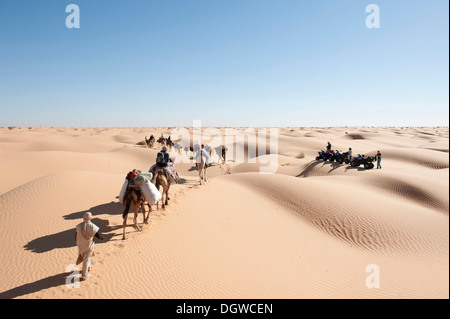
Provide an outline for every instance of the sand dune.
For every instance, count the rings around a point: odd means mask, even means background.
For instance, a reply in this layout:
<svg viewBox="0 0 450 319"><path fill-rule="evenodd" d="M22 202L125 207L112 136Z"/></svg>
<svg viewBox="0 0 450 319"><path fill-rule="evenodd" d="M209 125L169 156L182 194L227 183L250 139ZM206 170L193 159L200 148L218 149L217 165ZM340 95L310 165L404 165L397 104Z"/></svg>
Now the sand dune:
<svg viewBox="0 0 450 319"><path fill-rule="evenodd" d="M249 163L249 151L258 145L246 139L242 142L245 163L237 163L236 153L224 164L216 163L207 170L210 180L206 185L199 186L198 173L192 163L176 163L182 183L172 186L170 203L165 211L153 209L149 224L142 225L142 233L132 226L132 214L128 216L127 240L122 240L122 207L117 198L126 173L133 168L147 170L154 162L159 148L150 149L138 144L147 136L171 133L171 128L75 128L18 127L0 129L0 214L3 270L0 276L0 298L448 298L449 232L449 187L448 128L280 128L276 174L260 174L260 168L269 157L256 153L255 163ZM66 279L71 273L70 265L76 261L75 228L86 211L91 211L106 240L97 242L92 277L78 288L66 287ZM354 153L372 155L379 149L383 155L383 170L369 170L315 160L317 152L324 148L329 140L335 149L345 150L352 146ZM379 265L381 288L366 288L366 266L372 264Z"/></svg>

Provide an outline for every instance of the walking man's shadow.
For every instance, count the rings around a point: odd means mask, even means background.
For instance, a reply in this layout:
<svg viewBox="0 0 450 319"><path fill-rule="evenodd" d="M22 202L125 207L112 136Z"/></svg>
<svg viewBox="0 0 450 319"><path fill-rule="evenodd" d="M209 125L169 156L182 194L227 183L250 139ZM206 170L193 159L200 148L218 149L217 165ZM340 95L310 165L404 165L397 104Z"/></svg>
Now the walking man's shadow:
<svg viewBox="0 0 450 319"><path fill-rule="evenodd" d="M56 275L45 278L38 280L34 282L22 285L11 289L4 292L0 293L0 299L10 299L19 297L38 292L42 290L59 286L66 284L66 279L71 273L61 273Z"/></svg>

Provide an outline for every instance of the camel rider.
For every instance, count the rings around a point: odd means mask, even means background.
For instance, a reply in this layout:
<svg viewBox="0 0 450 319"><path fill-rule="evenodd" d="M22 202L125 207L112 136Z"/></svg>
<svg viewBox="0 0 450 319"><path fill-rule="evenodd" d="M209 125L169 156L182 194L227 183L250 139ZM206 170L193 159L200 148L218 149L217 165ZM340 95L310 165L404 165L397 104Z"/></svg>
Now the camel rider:
<svg viewBox="0 0 450 319"><path fill-rule="evenodd" d="M170 160L168 151L167 147L164 146L161 150L157 155L156 161L156 165L159 167L167 167L169 163Z"/></svg>
<svg viewBox="0 0 450 319"><path fill-rule="evenodd" d="M157 155L156 160L156 164L152 166L148 171L153 173L156 167L160 167L163 168L169 173L176 183L178 183L180 179L179 178L173 165L173 160L169 157L168 148L164 146L161 150Z"/></svg>

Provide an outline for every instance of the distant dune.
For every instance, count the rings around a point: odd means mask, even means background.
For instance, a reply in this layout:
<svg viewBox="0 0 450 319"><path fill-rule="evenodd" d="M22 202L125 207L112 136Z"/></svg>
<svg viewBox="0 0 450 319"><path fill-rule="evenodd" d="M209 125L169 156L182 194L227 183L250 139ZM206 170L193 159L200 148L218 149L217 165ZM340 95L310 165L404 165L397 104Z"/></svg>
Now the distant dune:
<svg viewBox="0 0 450 319"><path fill-rule="evenodd" d="M145 137L171 134L171 128L77 128L15 127L0 129L0 235L1 249L0 298L449 298L449 129L441 127L405 128L350 127L346 128L279 128L277 170L275 174L259 174L267 155L250 152L259 146L247 139L241 142L243 163L237 163L236 153L224 163L216 163L208 169L209 182L201 187L194 163L176 163L181 182L171 188L171 199L165 211L154 207L149 224L143 224L141 233L132 226L133 213L128 215L127 240L122 240L123 207L117 198L127 172L135 168L147 171L155 161L159 146L150 149L141 144ZM71 272L68 266L76 261L75 228L86 211L92 212L94 221L104 234L104 242L97 240L92 276L77 289L64 285ZM315 160L318 151L324 149L329 140L336 150L345 151L352 146L354 154L374 155L379 149L383 156L381 171ZM380 288L368 288L366 266L375 264L380 269ZM226 144L230 150L236 143Z"/></svg>

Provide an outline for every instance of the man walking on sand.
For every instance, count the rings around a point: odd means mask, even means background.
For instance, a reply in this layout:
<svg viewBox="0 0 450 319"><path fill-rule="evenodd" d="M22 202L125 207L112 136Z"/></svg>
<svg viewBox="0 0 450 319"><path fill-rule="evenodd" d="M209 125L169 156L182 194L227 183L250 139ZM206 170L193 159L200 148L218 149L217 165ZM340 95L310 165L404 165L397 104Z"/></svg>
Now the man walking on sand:
<svg viewBox="0 0 450 319"><path fill-rule="evenodd" d="M94 255L94 244L93 237L95 236L100 239L104 240L99 232L99 227L91 222L92 216L91 212L86 212L83 217L83 222L76 226L76 244L78 248L79 252L78 258L76 263L78 266L82 261L82 267L81 280L85 280L91 276L89 272L92 265L92 258Z"/></svg>

